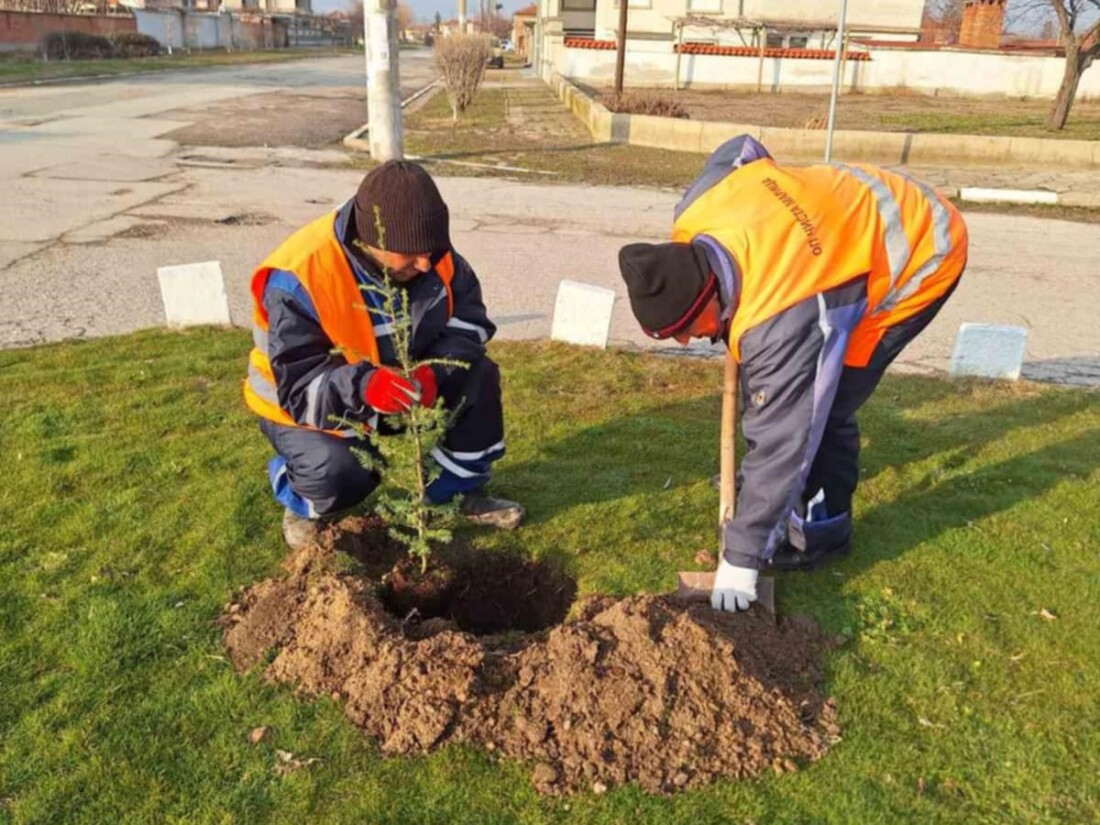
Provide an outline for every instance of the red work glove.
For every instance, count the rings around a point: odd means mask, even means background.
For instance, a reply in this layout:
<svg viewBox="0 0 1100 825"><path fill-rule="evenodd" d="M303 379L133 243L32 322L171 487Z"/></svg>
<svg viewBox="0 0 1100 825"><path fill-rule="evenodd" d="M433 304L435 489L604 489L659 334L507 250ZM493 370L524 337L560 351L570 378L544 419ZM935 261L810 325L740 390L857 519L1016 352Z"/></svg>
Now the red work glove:
<svg viewBox="0 0 1100 825"><path fill-rule="evenodd" d="M376 411L384 415L391 415L407 412L413 404L421 399L421 394L414 383L397 372L387 367L378 367L370 374L364 389L364 401Z"/></svg>
<svg viewBox="0 0 1100 825"><path fill-rule="evenodd" d="M412 373L413 380L419 385L420 391L420 402L423 407L430 408L434 405L438 394L437 384L435 374L430 365L426 364L422 364L414 369Z"/></svg>

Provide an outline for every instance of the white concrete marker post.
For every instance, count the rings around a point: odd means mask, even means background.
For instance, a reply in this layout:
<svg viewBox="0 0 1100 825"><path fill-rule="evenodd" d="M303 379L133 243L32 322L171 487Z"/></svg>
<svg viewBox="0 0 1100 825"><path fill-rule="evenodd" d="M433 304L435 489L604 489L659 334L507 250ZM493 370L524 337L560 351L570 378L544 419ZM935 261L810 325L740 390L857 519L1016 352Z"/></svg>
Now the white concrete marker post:
<svg viewBox="0 0 1100 825"><path fill-rule="evenodd" d="M559 285L552 322L551 339L568 343L606 348L609 334L615 295L613 290L563 279Z"/></svg>
<svg viewBox="0 0 1100 825"><path fill-rule="evenodd" d="M995 203L1002 202L1024 204L1040 204L1053 205L1059 203L1059 193L1045 190L1026 190L995 188L962 187L958 190L960 199L965 201Z"/></svg>
<svg viewBox="0 0 1100 825"><path fill-rule="evenodd" d="M198 325L230 325L230 317L228 300L221 268L218 261L205 262L158 268L157 272L168 327L177 328Z"/></svg>
<svg viewBox="0 0 1100 825"><path fill-rule="evenodd" d="M955 376L973 376L1017 380L1020 376L1027 340L1027 329L1021 327L971 323L964 323L960 327L950 365L950 375Z"/></svg>

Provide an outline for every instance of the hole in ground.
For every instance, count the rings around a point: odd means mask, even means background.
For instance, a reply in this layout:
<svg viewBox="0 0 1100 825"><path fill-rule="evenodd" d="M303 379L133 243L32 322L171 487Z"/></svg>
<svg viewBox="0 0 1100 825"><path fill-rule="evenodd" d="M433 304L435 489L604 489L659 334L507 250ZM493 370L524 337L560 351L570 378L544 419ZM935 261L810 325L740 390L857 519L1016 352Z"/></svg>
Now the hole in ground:
<svg viewBox="0 0 1100 825"><path fill-rule="evenodd" d="M460 629L474 634L485 635L509 631L536 632L560 623L564 620L576 595L576 582L556 567L544 561L522 559L511 555L467 550L443 560L434 560L426 574L421 575L418 561L405 558L394 567L380 590L380 597L388 612L403 620L411 617L419 619L443 618L454 622Z"/></svg>

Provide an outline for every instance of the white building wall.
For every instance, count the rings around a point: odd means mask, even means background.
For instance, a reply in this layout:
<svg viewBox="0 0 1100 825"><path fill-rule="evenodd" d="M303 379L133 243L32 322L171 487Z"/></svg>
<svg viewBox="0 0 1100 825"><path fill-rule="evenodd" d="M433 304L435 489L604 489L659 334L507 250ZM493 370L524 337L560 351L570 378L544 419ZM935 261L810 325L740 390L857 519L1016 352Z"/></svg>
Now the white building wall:
<svg viewBox="0 0 1100 825"><path fill-rule="evenodd" d="M848 27L855 29L896 29L900 28L919 29L925 0L848 0L846 18ZM745 18L763 20L830 21L834 28L839 14L839 0L743 0ZM722 0L724 13L733 16L738 16L739 0Z"/></svg>
<svg viewBox="0 0 1100 825"><path fill-rule="evenodd" d="M673 20L685 15L687 0L629 0L628 15L628 32L633 33L662 34L671 39L673 28ZM617 37L619 10L619 0L598 0L596 14L595 35L597 39L613 40Z"/></svg>
<svg viewBox="0 0 1100 825"><path fill-rule="evenodd" d="M685 17L689 13L715 18L744 18L763 21L804 21L814 23L828 22L834 30L839 12L839 0L629 0L628 29L631 33L642 33L672 36L674 20ZM904 35L898 33L906 30L916 33L919 29L925 0L849 0L846 19L849 31L885 38L893 36L913 40L916 34ZM598 0L595 27L597 39L614 39L618 30L619 0ZM733 42L738 36L732 32L715 32L718 42ZM567 5L571 0L560 0Z"/></svg>
<svg viewBox="0 0 1100 825"><path fill-rule="evenodd" d="M1053 98L1060 84L1065 61L1061 57L994 53L956 49L928 50L873 48L871 61L846 61L843 84L846 90L869 92L903 89L929 95L996 96ZM706 55L682 55L679 75L684 84L704 87L756 88L760 60L756 58ZM831 83L832 61L788 58L765 58L763 65L763 88L767 91L825 91ZM633 41L628 45L625 81L627 86L673 86L677 64L672 42ZM557 48L549 56L556 72L568 78L593 85L611 84L614 76L615 51ZM1093 69L1082 76L1077 99L1100 99L1100 70Z"/></svg>

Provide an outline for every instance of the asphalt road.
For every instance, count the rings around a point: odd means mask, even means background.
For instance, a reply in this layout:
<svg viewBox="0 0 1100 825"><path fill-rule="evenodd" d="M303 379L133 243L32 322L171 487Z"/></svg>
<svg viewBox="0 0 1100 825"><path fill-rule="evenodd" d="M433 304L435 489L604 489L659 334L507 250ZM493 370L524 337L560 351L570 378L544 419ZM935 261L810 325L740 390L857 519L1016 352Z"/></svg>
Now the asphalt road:
<svg viewBox="0 0 1100 825"><path fill-rule="evenodd" d="M7 129L11 119L50 117L73 110L94 109L112 104L146 101L149 112L163 112L200 102L266 91L358 87L365 88L364 60L355 56L296 60L286 62L152 73L89 83L68 82L12 89L0 89L0 129ZM434 76L428 51L402 51L400 68L403 92L410 92L422 86Z"/></svg>
<svg viewBox="0 0 1100 825"><path fill-rule="evenodd" d="M186 122L186 114L236 98L306 89L347 88L362 83L362 61L342 58L0 92L0 285L0 346L23 346L66 338L112 334L164 323L156 275L157 266L209 260L221 260L235 322L248 323L247 280L252 267L293 229L352 195L360 177L340 150L307 151L291 147L222 148L180 145L166 137ZM659 190L531 184L489 179L444 178L439 184L452 209L454 244L476 267L502 338L547 337L557 284L565 278L607 286L619 293L610 333L614 344L654 347L635 327L616 269L616 252L623 243L666 236L677 194ZM959 325L962 321L1017 324L1029 328L1027 375L1100 385L1100 343L1091 296L1097 294L1100 233L1094 225L975 213L969 217L972 245L968 275L940 317L903 356L900 365L913 369L944 369ZM402 53L403 86L410 91L432 76L426 55Z"/></svg>

